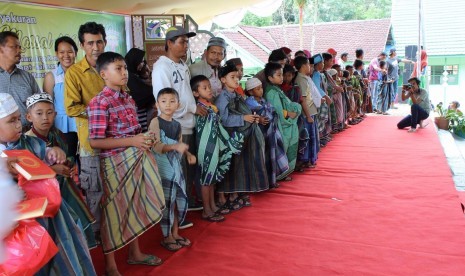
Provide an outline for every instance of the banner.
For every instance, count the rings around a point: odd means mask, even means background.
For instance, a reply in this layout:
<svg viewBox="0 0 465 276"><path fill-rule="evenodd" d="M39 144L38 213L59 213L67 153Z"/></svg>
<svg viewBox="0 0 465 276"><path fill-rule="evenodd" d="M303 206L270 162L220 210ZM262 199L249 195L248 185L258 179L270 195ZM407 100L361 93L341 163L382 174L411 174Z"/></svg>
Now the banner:
<svg viewBox="0 0 465 276"><path fill-rule="evenodd" d="M55 40L62 36L69 36L75 41L79 49L76 62L83 58L84 54L80 47L78 36L78 32L80 25L90 21L94 21L105 26L107 44L105 50L108 51L118 52L124 56L126 53L126 41L125 20L124 16L96 13L39 6L9 3L0 3L0 31L12 31L18 34L22 50L21 62L18 67L32 73L41 88L45 74L55 68L57 64L57 59L55 55L54 44Z"/></svg>

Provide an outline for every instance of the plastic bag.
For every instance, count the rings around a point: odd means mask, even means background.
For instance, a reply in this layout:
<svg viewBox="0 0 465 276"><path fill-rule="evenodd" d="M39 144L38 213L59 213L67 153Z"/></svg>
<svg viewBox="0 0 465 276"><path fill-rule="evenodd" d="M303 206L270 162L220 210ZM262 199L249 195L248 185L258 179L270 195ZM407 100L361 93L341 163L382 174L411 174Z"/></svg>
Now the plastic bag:
<svg viewBox="0 0 465 276"><path fill-rule="evenodd" d="M54 217L58 211L60 207L62 198L61 199L61 195L58 180L57 182L56 178L37 180L32 180L28 181L20 175L17 183L25 193L27 198L30 199L41 197L47 197L48 204L43 217Z"/></svg>
<svg viewBox="0 0 465 276"><path fill-rule="evenodd" d="M45 228L40 225L36 220L22 220L18 225L4 240L7 251L6 256L6 261L0 265L0 275L32 275L42 268L58 251L58 249Z"/></svg>

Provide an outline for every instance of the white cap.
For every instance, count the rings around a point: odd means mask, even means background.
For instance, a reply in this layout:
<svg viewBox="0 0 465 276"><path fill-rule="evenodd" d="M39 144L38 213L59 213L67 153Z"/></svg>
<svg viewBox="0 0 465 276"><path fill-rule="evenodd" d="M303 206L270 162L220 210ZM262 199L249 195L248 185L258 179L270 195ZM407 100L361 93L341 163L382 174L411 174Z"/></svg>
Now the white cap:
<svg viewBox="0 0 465 276"><path fill-rule="evenodd" d="M10 94L6 93L0 93L0 118L4 118L18 110L18 106L13 98Z"/></svg>
<svg viewBox="0 0 465 276"><path fill-rule="evenodd" d="M331 76L333 76L337 74L337 70L335 69L330 69L329 71L328 69L328 74Z"/></svg>
<svg viewBox="0 0 465 276"><path fill-rule="evenodd" d="M248 79L245 86L246 86L246 90L248 91L253 89L259 86L260 85L262 85L261 81L257 78L252 78Z"/></svg>

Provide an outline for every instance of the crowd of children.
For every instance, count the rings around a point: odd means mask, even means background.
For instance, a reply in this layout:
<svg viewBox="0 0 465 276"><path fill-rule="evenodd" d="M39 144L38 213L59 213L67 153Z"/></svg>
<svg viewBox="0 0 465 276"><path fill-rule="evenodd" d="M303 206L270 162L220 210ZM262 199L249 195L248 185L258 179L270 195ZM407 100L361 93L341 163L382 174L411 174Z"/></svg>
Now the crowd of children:
<svg viewBox="0 0 465 276"><path fill-rule="evenodd" d="M275 60L266 64L261 76L265 81L254 77L246 80L244 92L239 81L242 76L242 62L237 57L228 61L217 72L223 90L215 97L209 79L201 74L190 79L190 88L197 104L203 111L195 114L195 152L183 141L182 124L172 117L181 107L180 92L170 86L155 92L155 112L144 105L144 117L147 121L147 129L139 124L138 109L128 90L128 69L124 56L108 51L97 56L95 71L104 84L86 106L85 117L88 122L88 143L99 155L102 187L100 236L95 235L91 225L95 220L80 192L74 176L80 171L75 166L76 149L70 150L63 133L55 127L56 111L54 101L63 101L63 97L54 97L46 93L35 94L27 99L27 119L33 127L25 133L21 133L21 117L17 107L0 118L0 141L6 149L25 148L47 161L56 173L63 201L56 217L37 219L52 235L60 251L39 273L45 275L54 274L69 275L95 275L89 251L101 242L105 257L105 268L107 275L119 275L113 252L128 245L128 264L160 265L163 260L153 255L141 252L137 237L158 223L164 235L160 245L172 252L191 245L191 241L178 231L186 216L188 205L188 178L183 171L184 161L195 168L195 185L203 204L202 219L211 222L223 222L229 213L252 205L250 194L256 193L279 187L281 181L292 181L292 174L309 170L317 166L318 154L338 133L363 120L369 99L362 61L357 59L352 65L333 64L336 56L326 53L309 56L309 51L299 51L291 61L280 48L273 51ZM8 94L0 94L0 98L15 102ZM134 61L131 65L136 71L143 66ZM384 111L385 102L379 108ZM146 117L154 112L154 118Z"/></svg>

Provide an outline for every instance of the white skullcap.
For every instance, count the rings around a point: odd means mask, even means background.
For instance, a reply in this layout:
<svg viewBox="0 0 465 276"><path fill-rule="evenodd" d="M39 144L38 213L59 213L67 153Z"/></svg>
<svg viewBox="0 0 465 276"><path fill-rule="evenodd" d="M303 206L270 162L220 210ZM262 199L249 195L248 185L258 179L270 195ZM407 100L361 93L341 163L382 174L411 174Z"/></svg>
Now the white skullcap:
<svg viewBox="0 0 465 276"><path fill-rule="evenodd" d="M10 94L6 93L0 93L0 118L4 118L18 110L18 106L13 98Z"/></svg>
<svg viewBox="0 0 465 276"><path fill-rule="evenodd" d="M247 80L246 85L246 90L248 91L253 89L259 86L260 85L262 85L261 81L257 78L251 78Z"/></svg>
<svg viewBox="0 0 465 276"><path fill-rule="evenodd" d="M328 69L328 74L331 76L333 76L337 74L337 70L335 69L330 69L329 71Z"/></svg>

